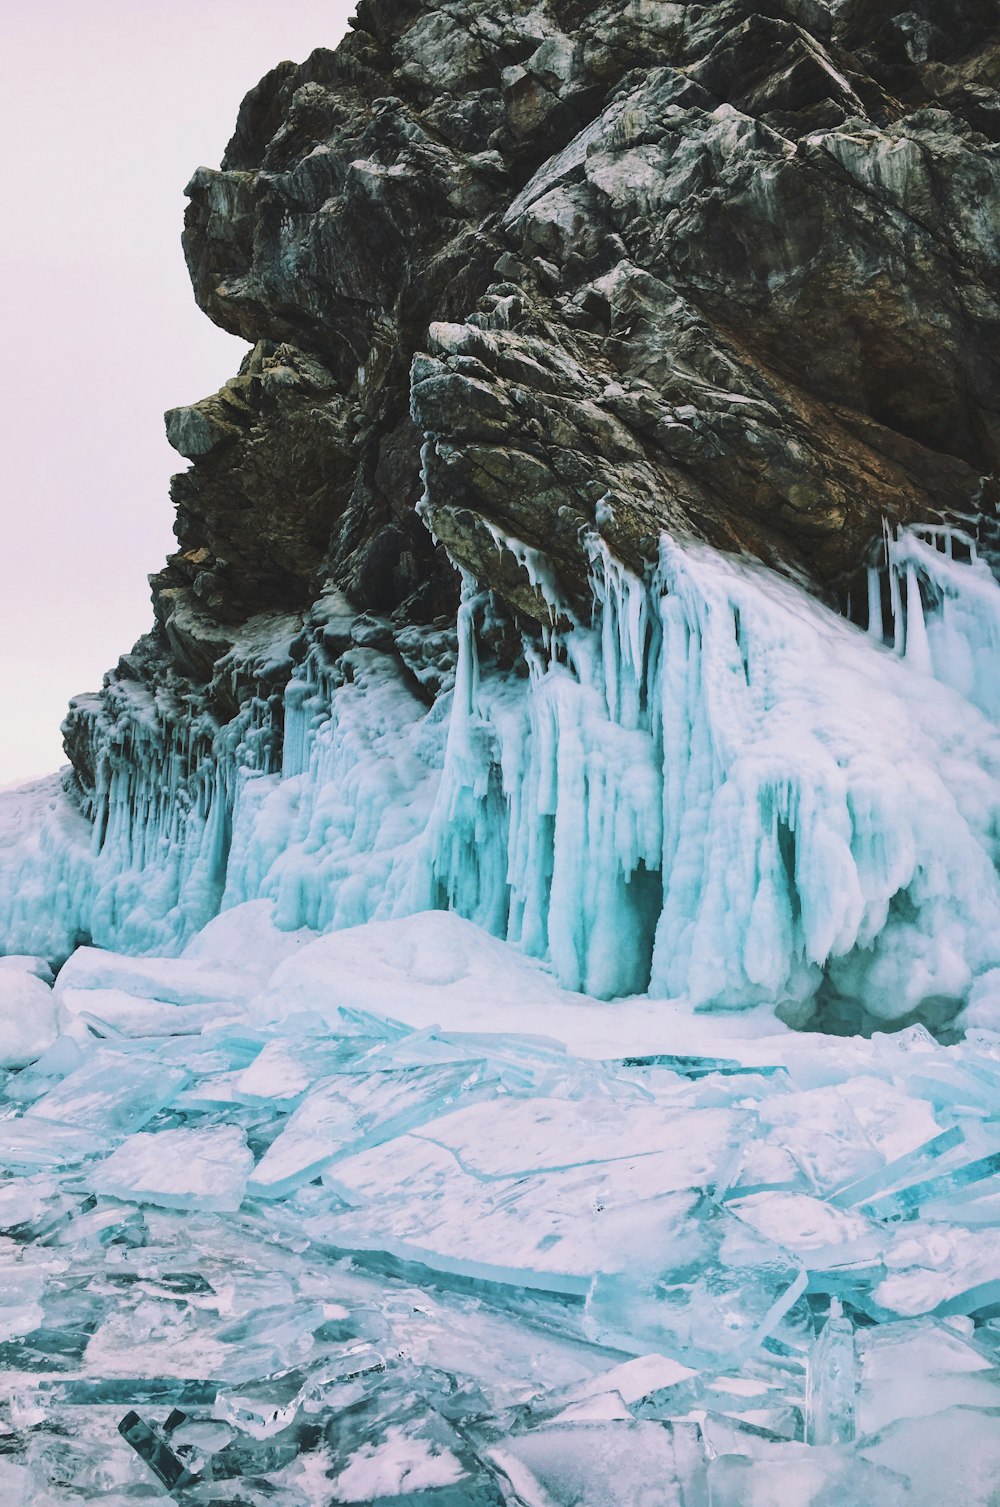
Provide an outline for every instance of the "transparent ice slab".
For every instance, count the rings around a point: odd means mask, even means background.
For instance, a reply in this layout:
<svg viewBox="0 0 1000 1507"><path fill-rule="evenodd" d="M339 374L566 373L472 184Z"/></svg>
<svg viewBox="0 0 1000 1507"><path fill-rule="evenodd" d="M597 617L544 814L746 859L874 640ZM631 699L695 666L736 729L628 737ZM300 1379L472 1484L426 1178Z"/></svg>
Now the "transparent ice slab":
<svg viewBox="0 0 1000 1507"><path fill-rule="evenodd" d="M849 1444L856 1436L856 1401L858 1385L858 1364L853 1323L843 1311L840 1301L834 1297L820 1335L812 1347L808 1361L806 1403L806 1442L815 1446Z"/></svg>
<svg viewBox="0 0 1000 1507"><path fill-rule="evenodd" d="M489 1451L489 1458L526 1507L606 1507L613 1502L643 1503L645 1507L709 1507L706 1461L700 1431L696 1423L675 1422L661 1423L632 1420L544 1425L524 1435L513 1436Z"/></svg>
<svg viewBox="0 0 1000 1507"><path fill-rule="evenodd" d="M91 1131L36 1115L26 1116L18 1119L10 1118L0 1121L0 1165L10 1172L73 1166L99 1154L107 1147L105 1140Z"/></svg>
<svg viewBox="0 0 1000 1507"><path fill-rule="evenodd" d="M811 1274L845 1268L876 1267L880 1265L887 1238L880 1226L860 1213L841 1209L831 1203L801 1191L767 1190L727 1199L726 1206L763 1235L794 1253Z"/></svg>
<svg viewBox="0 0 1000 1507"><path fill-rule="evenodd" d="M964 1507L994 1507L1000 1473L1000 1412L953 1405L928 1416L901 1419L858 1441L859 1456L901 1476L909 1484L912 1507L936 1507L953 1502Z"/></svg>
<svg viewBox="0 0 1000 1507"><path fill-rule="evenodd" d="M652 1220L634 1262L618 1272L602 1270L596 1275L586 1304L591 1333L603 1343L633 1352L656 1348L694 1365L717 1365L727 1358L753 1350L763 1343L806 1289L806 1271L792 1255L707 1198L691 1194L674 1199L665 1220Z"/></svg>
<svg viewBox="0 0 1000 1507"><path fill-rule="evenodd" d="M483 1063L461 1059L455 1063L357 1073L350 1070L354 1059L347 1059L342 1072L317 1084L293 1113L254 1170L249 1190L260 1198L279 1198L316 1176L328 1164L366 1146L389 1141L434 1116L455 1100L488 1088L496 1080Z"/></svg>
<svg viewBox="0 0 1000 1507"><path fill-rule="evenodd" d="M170 1101L189 1081L189 1073L151 1055L128 1054L101 1047L32 1104L25 1112L25 1119L41 1118L62 1123L105 1137L124 1135L139 1129Z"/></svg>
<svg viewBox="0 0 1000 1507"><path fill-rule="evenodd" d="M887 1274L872 1293L879 1318L912 1317L933 1313L945 1316L973 1314L989 1310L1000 1301L1000 1249L993 1228L966 1228L957 1223L945 1226L915 1222L900 1226L886 1252Z"/></svg>
<svg viewBox="0 0 1000 1507"><path fill-rule="evenodd" d="M915 1507L906 1476L863 1459L840 1454L832 1450L797 1448L791 1446L781 1455L775 1447L770 1457L754 1458L738 1455L724 1455L713 1460L708 1469L712 1507Z"/></svg>
<svg viewBox="0 0 1000 1507"><path fill-rule="evenodd" d="M927 1318L904 1323L888 1323L859 1330L856 1336L860 1369L857 1408L858 1433L873 1434L897 1419L927 1417L954 1406L1000 1409L1000 1375L990 1355L946 1323Z"/></svg>
<svg viewBox="0 0 1000 1507"><path fill-rule="evenodd" d="M254 1159L241 1130L234 1126L224 1125L205 1128L180 1128L132 1135L87 1174L94 1191L129 1201L176 1209L234 1211L240 1207Z"/></svg>

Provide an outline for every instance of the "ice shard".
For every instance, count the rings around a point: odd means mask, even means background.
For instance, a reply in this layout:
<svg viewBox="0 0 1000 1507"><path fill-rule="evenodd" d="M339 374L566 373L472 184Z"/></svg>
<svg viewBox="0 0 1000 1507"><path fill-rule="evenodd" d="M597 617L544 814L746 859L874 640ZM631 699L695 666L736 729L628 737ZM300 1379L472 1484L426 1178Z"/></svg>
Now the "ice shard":
<svg viewBox="0 0 1000 1507"><path fill-rule="evenodd" d="M859 1377L855 1346L854 1326L844 1312L840 1300L834 1297L821 1333L810 1354L808 1365L808 1383L806 1401L806 1439L812 1445L848 1444L856 1435L855 1411Z"/></svg>

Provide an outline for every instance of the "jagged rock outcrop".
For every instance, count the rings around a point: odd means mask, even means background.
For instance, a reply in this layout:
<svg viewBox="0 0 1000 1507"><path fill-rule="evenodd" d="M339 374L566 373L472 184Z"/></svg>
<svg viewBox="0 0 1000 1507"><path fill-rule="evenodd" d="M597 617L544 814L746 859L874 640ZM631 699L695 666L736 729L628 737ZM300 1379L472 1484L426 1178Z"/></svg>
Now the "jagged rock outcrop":
<svg viewBox="0 0 1000 1507"><path fill-rule="evenodd" d="M437 683L458 591L452 561L467 567L522 624L549 614L531 575L497 539L542 552L562 600L588 612L590 560L580 537L595 530L630 568L651 560L661 531L758 556L845 606L883 521L992 516L1000 447L1000 28L990 0L961 0L945 23L928 0L728 0L711 5L615 0L598 5L363 0L342 45L275 68L247 97L220 170L199 169L190 182L184 246L197 299L210 318L253 344L240 372L220 393L167 414L168 437L192 467L174 479L179 550L153 579L155 630L114 671L104 697L75 705L66 740L84 796L92 800L94 719L128 720L116 684L139 687L174 730L190 719L209 736L253 697L266 705L309 638L328 631L310 605L331 588L345 593L365 644L396 656L419 692ZM262 667L243 651L260 611L287 615L286 652ZM494 630L497 655L517 658L499 614ZM418 648L423 628L437 635L430 657Z"/></svg>
<svg viewBox="0 0 1000 1507"><path fill-rule="evenodd" d="M326 364L336 385L315 425L317 451L340 450L322 428L353 429L354 469L322 492L338 521L331 556L315 555L363 605L395 606L429 570L413 537L420 440L427 434L425 516L449 551L524 612L533 610L528 583L496 550L489 524L547 551L569 596L587 575L578 530L596 522L620 557L637 566L663 527L805 570L822 588L842 588L886 516L897 521L977 508L1000 446L1000 378L995 355L1000 317L1000 151L995 144L996 22L988 7L962 6L955 27L883 6L728 2L710 7L651 3L485 7L364 4L342 47L275 70L247 99L221 171L195 175L184 239L197 297L212 319L248 339L297 343ZM226 463L199 458L178 490L183 538L207 539L196 523ZM266 518L271 488L256 491Z"/></svg>

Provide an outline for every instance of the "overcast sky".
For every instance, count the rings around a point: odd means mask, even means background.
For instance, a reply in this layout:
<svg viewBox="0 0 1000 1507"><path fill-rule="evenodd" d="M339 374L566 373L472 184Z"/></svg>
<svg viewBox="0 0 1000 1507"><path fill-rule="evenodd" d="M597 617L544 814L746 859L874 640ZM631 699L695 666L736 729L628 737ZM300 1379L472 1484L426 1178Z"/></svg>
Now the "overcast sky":
<svg viewBox="0 0 1000 1507"><path fill-rule="evenodd" d="M152 622L147 578L173 546L168 477L184 465L163 437L162 411L211 393L236 370L246 345L214 327L195 307L180 246L185 184L198 164L218 165L244 94L281 59L303 60L315 46L335 46L355 5L334 0L2 0L0 7L0 123L2 127L0 272L3 354L0 360L0 785L46 772L64 763L59 728L70 695L99 687L102 675Z"/></svg>

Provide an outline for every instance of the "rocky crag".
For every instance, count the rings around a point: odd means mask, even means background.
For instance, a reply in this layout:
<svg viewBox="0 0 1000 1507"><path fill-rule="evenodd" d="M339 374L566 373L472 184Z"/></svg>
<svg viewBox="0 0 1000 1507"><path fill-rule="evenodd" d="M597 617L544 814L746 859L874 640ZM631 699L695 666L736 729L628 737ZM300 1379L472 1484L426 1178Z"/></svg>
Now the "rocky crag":
<svg viewBox="0 0 1000 1507"><path fill-rule="evenodd" d="M247 96L220 170L199 168L190 183L183 245L199 306L253 348L220 393L166 415L170 443L192 464L173 480L178 550L152 580L155 627L109 675L101 694L74 702L65 727L76 800L104 841L115 789L135 789L152 769L166 829L196 803L222 802L212 882L223 885L232 805L221 754L266 772L282 766L288 676L307 660L324 685L353 678L352 652L383 655L424 704L452 680L459 566L492 598L479 653L522 672L523 645L561 621L591 620L595 547L638 576L656 565L662 535L764 562L863 624L872 620L865 567L884 558L884 525L956 524L989 549L1000 491L1000 29L992 0L960 0L945 20L928 0L739 0L707 5L611 0L606 4L363 0L341 46L276 68ZM888 625L894 575L888 570L879 587Z"/></svg>
<svg viewBox="0 0 1000 1507"><path fill-rule="evenodd" d="M547 621L544 606L511 553L496 550L496 528L545 553L567 598L587 598L582 530L597 528L622 562L641 569L664 528L798 572L842 604L885 519L926 522L992 511L1000 459L1000 32L990 0L964 0L944 23L928 0L905 12L890 0L727 0L721 4L426 4L365 0L339 48L278 66L248 95L220 170L199 169L190 184L183 244L199 305L215 322L254 345L239 373L218 394L167 414L168 437L192 467L173 480L179 548L152 582L157 628L114 673L195 694L205 685L219 714L232 710L212 671L261 609L304 612L330 581L361 611L386 619L386 647L410 625L453 616L456 580L435 539L514 613ZM86 786L85 714L70 717L68 750Z"/></svg>

